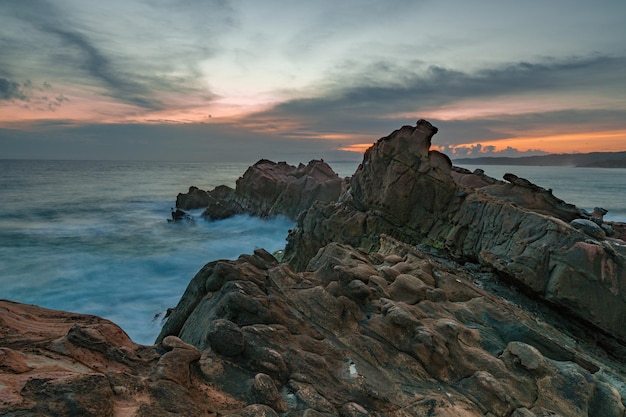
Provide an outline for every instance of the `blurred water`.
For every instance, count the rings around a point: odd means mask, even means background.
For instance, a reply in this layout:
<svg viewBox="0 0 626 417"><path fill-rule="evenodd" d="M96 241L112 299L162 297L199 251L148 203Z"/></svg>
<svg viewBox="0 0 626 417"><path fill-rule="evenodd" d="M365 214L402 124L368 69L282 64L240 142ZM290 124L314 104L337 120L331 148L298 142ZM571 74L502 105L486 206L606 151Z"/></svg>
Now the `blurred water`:
<svg viewBox="0 0 626 417"><path fill-rule="evenodd" d="M161 322L154 316L176 304L193 275L206 263L218 259L233 259L260 246L271 252L284 247L286 234L294 224L283 216L265 220L244 216L212 222L201 219L199 211L192 213L196 219L193 223L167 223L178 192L186 192L190 184L208 190L220 184L233 185L249 164L226 164L78 161L0 161L0 298L52 308L97 315L115 321L138 343L151 344L160 330Z"/></svg>

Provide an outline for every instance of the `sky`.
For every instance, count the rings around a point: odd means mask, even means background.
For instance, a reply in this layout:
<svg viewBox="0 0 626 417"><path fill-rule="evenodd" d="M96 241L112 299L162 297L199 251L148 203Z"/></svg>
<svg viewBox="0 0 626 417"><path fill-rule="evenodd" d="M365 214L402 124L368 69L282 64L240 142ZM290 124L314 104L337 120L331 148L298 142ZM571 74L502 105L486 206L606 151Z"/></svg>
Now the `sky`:
<svg viewBox="0 0 626 417"><path fill-rule="evenodd" d="M294 162L314 159L359 160L367 147L396 129L424 118L439 128L432 146L453 158L479 156L511 156L626 150L626 1L530 0L341 0L231 0L0 0L0 159L96 159L222 161L253 162L262 158Z"/></svg>

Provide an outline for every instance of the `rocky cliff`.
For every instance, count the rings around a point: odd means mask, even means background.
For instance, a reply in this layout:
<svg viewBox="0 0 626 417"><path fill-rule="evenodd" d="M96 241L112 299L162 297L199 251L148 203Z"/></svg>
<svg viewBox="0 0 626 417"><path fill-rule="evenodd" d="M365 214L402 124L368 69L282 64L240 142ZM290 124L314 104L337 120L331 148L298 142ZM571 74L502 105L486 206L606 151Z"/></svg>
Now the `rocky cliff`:
<svg viewBox="0 0 626 417"><path fill-rule="evenodd" d="M426 121L406 126L375 143L347 185L324 169L295 168L307 174L288 175L294 168L262 160L248 171L235 190L218 187L210 198L222 201L212 209L219 212L296 215L284 208L293 203L304 209L289 237L283 264L262 248L233 260L216 260L205 265L196 275L169 316L154 346L136 346L118 327L106 320L0 301L0 415L107 416L371 416L626 417L626 335L621 325L625 318L625 257L622 225L604 225L601 210L589 214L554 197L551 192L510 174L501 182L477 172L455 169L445 155L429 150L436 128ZM325 198L308 198L317 190L333 189ZM299 192L285 192L297 182ZM197 188L188 194L204 195Z"/></svg>

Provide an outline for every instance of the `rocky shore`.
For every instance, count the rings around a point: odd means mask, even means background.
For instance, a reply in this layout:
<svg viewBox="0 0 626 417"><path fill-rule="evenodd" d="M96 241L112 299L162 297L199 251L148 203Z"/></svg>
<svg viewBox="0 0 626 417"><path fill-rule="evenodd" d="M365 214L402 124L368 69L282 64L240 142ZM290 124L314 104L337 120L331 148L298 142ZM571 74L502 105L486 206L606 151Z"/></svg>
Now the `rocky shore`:
<svg viewBox="0 0 626 417"><path fill-rule="evenodd" d="M233 260L212 260L192 279L153 346L135 345L117 325L97 317L54 311L4 301L0 302L0 414L48 416L389 416L624 417L626 413L626 329L626 245L623 224L605 224L600 208L590 214L555 197L551 192L510 174L503 181L453 167L448 157L429 148L437 129L422 119L414 126L405 126L371 146L353 177L342 180L321 160L296 167L264 160L251 167L233 189L222 187L207 192L194 187L177 198L178 209L204 208L208 218L221 218L244 212L262 216L281 214L297 219L281 260L262 249Z"/></svg>

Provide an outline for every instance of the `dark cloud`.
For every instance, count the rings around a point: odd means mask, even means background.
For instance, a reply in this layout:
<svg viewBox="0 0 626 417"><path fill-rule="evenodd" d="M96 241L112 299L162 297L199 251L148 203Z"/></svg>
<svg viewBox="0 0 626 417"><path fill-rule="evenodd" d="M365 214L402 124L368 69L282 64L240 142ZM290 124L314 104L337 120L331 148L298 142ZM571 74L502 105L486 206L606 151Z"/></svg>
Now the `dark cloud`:
<svg viewBox="0 0 626 417"><path fill-rule="evenodd" d="M124 103L150 110L161 110L167 106L157 96L165 92L183 95L192 93L209 101L214 97L199 80L203 77L197 63L214 52L212 38L225 26L233 25L231 16L234 12L229 2L221 0L153 0L126 4L116 13L114 3L108 8L97 7L90 16L89 8L69 7L66 3L41 0L18 1L8 0L0 2L0 25L8 29L0 32L0 43L6 63L0 63L0 73L40 78L42 74L28 73L34 69L45 68L48 77L57 82L70 83L79 86L96 86L104 88L102 94ZM87 19L100 19L104 25L98 26ZM25 32L29 36L17 36Z"/></svg>
<svg viewBox="0 0 626 417"><path fill-rule="evenodd" d="M22 87L23 86L18 83L4 78L0 78L0 100L13 100L11 99L27 100L27 97Z"/></svg>
<svg viewBox="0 0 626 417"><path fill-rule="evenodd" d="M536 63L520 62L472 72L465 72L434 66L416 70L412 68L396 67L383 63L369 66L364 74L351 74L344 79L337 80L330 85L325 94L315 98L298 99L278 105L271 113L282 115L301 114L319 114L326 116L341 111L361 117L378 117L409 110L430 110L435 106L448 104L463 99L513 96L522 93L544 93L570 91L575 92L590 86L618 94L626 93L626 72L619 70L626 67L626 57L605 57L573 58L561 61L553 60ZM393 81L363 83L377 78ZM381 74L371 74L378 69L393 73Z"/></svg>
<svg viewBox="0 0 626 417"><path fill-rule="evenodd" d="M551 95L560 96L564 93L584 94L587 87L606 92L606 96L622 97L626 92L626 72L619 70L626 66L626 57L593 56L587 58L547 59L534 63L524 62L507 64L472 72L465 72L434 66L419 68L420 62L416 60L416 69L381 63L368 67L364 75L354 74L342 79L338 79L322 90L318 97L296 99L282 103L270 110L250 117L248 123L260 123L293 118L299 121L299 129L311 136L318 132L350 133L377 137L385 135L399 125L413 123L426 112L430 113L436 108L466 100L497 98L515 102L518 96L541 95L540 103ZM505 114L466 120L440 121L431 119L441 128L437 139L446 144L457 144L502 138L505 131L519 131L544 124L557 125L603 123L623 127L625 110L582 110L573 108L560 111L509 115ZM395 115L414 113L414 119L401 118ZM299 131L293 130L284 134L298 136ZM386 71L383 77L375 71ZM380 79L391 80L386 82L376 81Z"/></svg>
<svg viewBox="0 0 626 417"><path fill-rule="evenodd" d="M107 94L123 102L135 105L143 108L156 110L162 108L162 103L154 98L148 89L143 85L136 82L122 72L115 69L110 59L88 39L88 37L80 33L63 30L58 28L41 26L43 30L49 33L58 36L68 47L76 49L79 53L79 57L76 59L79 67L83 70L91 77L102 83L108 90Z"/></svg>

